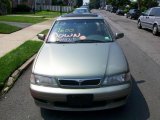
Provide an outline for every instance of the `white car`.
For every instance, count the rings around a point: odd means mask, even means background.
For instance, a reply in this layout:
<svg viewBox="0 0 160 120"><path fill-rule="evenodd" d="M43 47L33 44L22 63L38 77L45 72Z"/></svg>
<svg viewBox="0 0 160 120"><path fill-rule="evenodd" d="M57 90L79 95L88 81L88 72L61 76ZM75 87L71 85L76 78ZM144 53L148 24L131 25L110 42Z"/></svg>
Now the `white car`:
<svg viewBox="0 0 160 120"><path fill-rule="evenodd" d="M155 35L159 35L158 34L160 31L160 7L155 7L148 9L145 13L141 13L143 14L139 17L137 26L139 29L144 28L151 29L153 34Z"/></svg>

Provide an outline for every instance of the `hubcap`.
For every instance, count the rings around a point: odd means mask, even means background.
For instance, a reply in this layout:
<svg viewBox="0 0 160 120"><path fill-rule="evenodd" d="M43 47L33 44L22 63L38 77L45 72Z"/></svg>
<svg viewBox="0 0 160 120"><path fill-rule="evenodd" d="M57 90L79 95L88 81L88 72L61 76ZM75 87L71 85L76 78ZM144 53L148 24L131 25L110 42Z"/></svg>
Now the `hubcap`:
<svg viewBox="0 0 160 120"><path fill-rule="evenodd" d="M157 32L157 28L158 27L154 26L153 31L154 34L158 33Z"/></svg>
<svg viewBox="0 0 160 120"><path fill-rule="evenodd" d="M141 25L140 21L139 23L138 21L138 27L142 26Z"/></svg>

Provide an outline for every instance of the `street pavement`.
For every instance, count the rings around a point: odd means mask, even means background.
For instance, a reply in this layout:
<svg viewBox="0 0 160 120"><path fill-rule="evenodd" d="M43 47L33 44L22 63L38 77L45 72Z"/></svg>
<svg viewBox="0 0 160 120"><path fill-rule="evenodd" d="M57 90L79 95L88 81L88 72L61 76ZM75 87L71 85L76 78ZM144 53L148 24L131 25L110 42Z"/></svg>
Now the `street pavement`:
<svg viewBox="0 0 160 120"><path fill-rule="evenodd" d="M109 23L113 25L114 27L118 29L122 32L135 44L143 51L149 56L158 64L160 65L160 36L153 36L151 31L142 29L137 29L137 21L133 20L127 19L123 16L119 16L113 13L108 12L104 11L102 11L98 14L104 15L102 16L106 17L107 21L109 20ZM108 18L110 19L107 19Z"/></svg>
<svg viewBox="0 0 160 120"><path fill-rule="evenodd" d="M160 44L159 37L153 36L149 31L141 30L136 29L136 23L133 21L120 16L120 17L102 10L94 10L93 12L100 14L105 17L108 16L107 20L111 26L114 32L125 32L125 37L117 41L123 49L125 53L129 63L130 68L133 78L133 88L127 104L122 108L107 110L91 112L66 112L47 110L41 109L35 105L33 99L30 94L29 87L29 82L31 71L31 66L26 70L19 79L14 86L0 101L0 119L3 120L160 120L160 93L159 95L160 87L159 75L160 73L160 66L153 56L150 55L148 51L152 51L154 49L158 54L157 48L151 45L154 45L152 43L149 47L149 40L157 42L156 46L159 42ZM147 45L147 50L142 47Z"/></svg>
<svg viewBox="0 0 160 120"><path fill-rule="evenodd" d="M25 28L19 31L9 34L5 35L1 34L0 37L0 57L1 57L12 50L16 48L23 43L28 40L32 40L37 34L46 29L49 29L50 28L53 21L53 19L52 19L36 24L33 25Z"/></svg>

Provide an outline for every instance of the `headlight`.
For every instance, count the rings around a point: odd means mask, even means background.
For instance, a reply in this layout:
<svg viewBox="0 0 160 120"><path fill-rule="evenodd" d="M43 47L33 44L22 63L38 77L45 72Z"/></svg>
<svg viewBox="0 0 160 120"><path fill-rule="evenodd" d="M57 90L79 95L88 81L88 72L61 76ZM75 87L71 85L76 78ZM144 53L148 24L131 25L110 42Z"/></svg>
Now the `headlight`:
<svg viewBox="0 0 160 120"><path fill-rule="evenodd" d="M105 78L105 80L104 80L102 85L109 86L109 85L113 85L122 84L127 82L131 80L131 76L130 73L125 73L127 74L122 74L110 76Z"/></svg>
<svg viewBox="0 0 160 120"><path fill-rule="evenodd" d="M31 77L30 82L31 80L32 85L33 84L45 86L57 87L57 83L55 79L51 77L49 77L37 75L32 74Z"/></svg>

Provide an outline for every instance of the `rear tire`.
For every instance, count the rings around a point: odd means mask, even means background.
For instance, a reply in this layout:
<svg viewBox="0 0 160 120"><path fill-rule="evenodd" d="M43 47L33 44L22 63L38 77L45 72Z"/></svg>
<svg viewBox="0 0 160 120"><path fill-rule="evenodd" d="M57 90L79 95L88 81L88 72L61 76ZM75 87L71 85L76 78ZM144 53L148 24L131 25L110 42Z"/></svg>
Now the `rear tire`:
<svg viewBox="0 0 160 120"><path fill-rule="evenodd" d="M158 35L158 27L159 26L155 25L154 24L152 32L154 36L155 35Z"/></svg>

